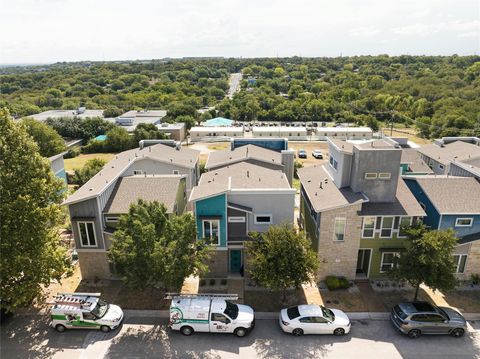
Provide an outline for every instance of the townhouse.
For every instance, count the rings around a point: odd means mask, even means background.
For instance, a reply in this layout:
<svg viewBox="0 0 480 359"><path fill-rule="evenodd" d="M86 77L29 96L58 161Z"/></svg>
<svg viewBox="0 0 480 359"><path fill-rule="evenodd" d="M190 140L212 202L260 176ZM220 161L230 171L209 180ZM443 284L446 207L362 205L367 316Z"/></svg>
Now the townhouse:
<svg viewBox="0 0 480 359"><path fill-rule="evenodd" d="M169 214L183 214L189 192L198 183L199 169L198 161L200 152L186 148L174 148L162 144L158 144L153 146L130 150L120 153L84 185L64 201L64 205L68 206L73 234L79 258L82 278L110 278L115 277L115 269L110 264L107 257L107 251L110 247L112 242L112 235L118 222L119 216L128 212L129 207L139 199L164 203Z"/></svg>
<svg viewBox="0 0 480 359"><path fill-rule="evenodd" d="M244 247L244 243L249 240L249 231L266 232L271 225L288 224L293 225L294 215L295 189L291 188L286 175L282 170L269 168L245 161L213 169L203 174L197 187L193 189L189 199L193 204L193 209L197 224L197 238L207 240L214 252L209 264L211 276L226 276L232 273L242 273L246 262L247 254Z"/></svg>
<svg viewBox="0 0 480 359"><path fill-rule="evenodd" d="M300 221L318 254L320 263L319 279L324 279L328 275L344 276L349 279L380 278L384 277L387 271L394 266L395 259L405 247L405 233L402 233L402 226L414 224L425 216L425 212L418 203L400 175L402 151L398 143L389 139L377 140L361 144L356 144L329 138L329 161L327 165L302 168L297 171L301 184Z"/></svg>
<svg viewBox="0 0 480 359"><path fill-rule="evenodd" d="M480 182L472 177L438 176L405 177L406 183L426 213L424 223L434 229L444 229L451 228L455 231L458 238L458 243L454 252L455 272L459 279L467 279L473 274L480 274Z"/></svg>

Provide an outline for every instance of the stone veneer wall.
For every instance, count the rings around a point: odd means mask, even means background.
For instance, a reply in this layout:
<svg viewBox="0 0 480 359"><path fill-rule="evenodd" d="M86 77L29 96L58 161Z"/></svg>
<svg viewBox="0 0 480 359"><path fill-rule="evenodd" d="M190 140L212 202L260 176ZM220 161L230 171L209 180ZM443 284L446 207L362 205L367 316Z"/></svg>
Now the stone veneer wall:
<svg viewBox="0 0 480 359"><path fill-rule="evenodd" d="M228 271L228 250L211 250L211 256L208 261L209 271L205 276L208 277L227 277Z"/></svg>
<svg viewBox="0 0 480 359"><path fill-rule="evenodd" d="M107 254L104 250L100 252L78 252L79 261L82 279L111 279L111 276L108 261Z"/></svg>
<svg viewBox="0 0 480 359"><path fill-rule="evenodd" d="M361 204L335 209L329 211L321 212L320 217L320 230L318 256L320 263L320 268L318 272L319 280L324 280L327 275L343 276L351 280L355 279L358 252L360 245L360 241L362 220L358 213L361 209ZM346 221L344 241L334 241L333 237L334 233L334 222L336 217L345 217Z"/></svg>
<svg viewBox="0 0 480 359"><path fill-rule="evenodd" d="M480 275L480 239L471 243L470 248L468 254L466 266L465 273L456 275L460 279L469 279L472 274Z"/></svg>

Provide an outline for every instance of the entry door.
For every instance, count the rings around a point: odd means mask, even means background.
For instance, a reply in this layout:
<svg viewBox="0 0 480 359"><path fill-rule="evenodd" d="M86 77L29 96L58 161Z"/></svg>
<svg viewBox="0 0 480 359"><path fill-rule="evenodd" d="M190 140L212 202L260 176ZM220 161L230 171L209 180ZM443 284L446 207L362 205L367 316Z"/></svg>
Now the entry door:
<svg viewBox="0 0 480 359"><path fill-rule="evenodd" d="M371 255L371 249L359 249L357 260L357 264L356 273L359 274L363 274L368 277L368 272L370 263Z"/></svg>
<svg viewBox="0 0 480 359"><path fill-rule="evenodd" d="M235 273L239 273L241 269L242 263L242 251L240 250L230 250L230 272Z"/></svg>

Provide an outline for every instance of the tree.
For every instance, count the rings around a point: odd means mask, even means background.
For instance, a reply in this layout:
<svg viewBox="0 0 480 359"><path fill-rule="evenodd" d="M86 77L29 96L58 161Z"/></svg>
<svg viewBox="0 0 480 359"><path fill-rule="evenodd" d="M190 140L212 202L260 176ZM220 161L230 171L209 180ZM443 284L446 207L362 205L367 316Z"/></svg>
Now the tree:
<svg viewBox="0 0 480 359"><path fill-rule="evenodd" d="M27 132L33 139L38 145L40 154L44 157L50 157L58 154L66 150L65 142L59 134L53 129L47 125L39 121L29 118L25 118L20 122L24 125Z"/></svg>
<svg viewBox="0 0 480 359"><path fill-rule="evenodd" d="M154 124L148 123L141 123L139 124L138 124L134 131L133 135L135 143L137 143L142 140L147 139L165 139L168 137L158 129Z"/></svg>
<svg viewBox="0 0 480 359"><path fill-rule="evenodd" d="M118 272L123 278L126 284L134 288L140 288L161 282L165 290L178 290L186 277L206 272L206 260L209 252L203 241L197 241L195 219L191 214L184 214L180 216L168 215L165 206L155 201L147 202L140 199L137 203L131 206L127 215L121 216L117 229L114 233L112 246L108 253L109 258L116 266Z"/></svg>
<svg viewBox="0 0 480 359"><path fill-rule="evenodd" d="M74 173L72 182L80 187L84 185L87 181L97 174L104 166L107 162L105 160L97 158L89 159L86 164L80 169L75 170Z"/></svg>
<svg viewBox="0 0 480 359"><path fill-rule="evenodd" d="M59 203L63 197L63 183L52 173L48 160L42 158L38 151L38 146L27 133L24 126L15 124L6 110L0 110L0 181L0 253L0 289L1 307L9 311L29 305L34 299L42 297L42 286L48 286L52 279L59 280L70 266L66 251L60 244L58 228L61 224L62 217Z"/></svg>
<svg viewBox="0 0 480 359"><path fill-rule="evenodd" d="M311 249L310 242L306 237L304 232L297 233L295 229L287 225L270 226L268 231L264 233L255 232L250 234L253 239L252 241L246 242L248 270L253 279L266 288L270 290L283 292L283 299L286 300L286 290L291 287L297 288L302 284L309 281L316 272L319 264L316 253Z"/></svg>
<svg viewBox="0 0 480 359"><path fill-rule="evenodd" d="M453 251L457 243L457 239L455 233L452 229L442 230L428 230L426 226L421 224L405 229L407 235L408 247L400 256L397 261L397 265L388 273L392 279L400 281L407 281L415 290L414 301L417 300L419 288L422 283L428 286L434 290L450 290L455 287L456 281L453 271L454 266L453 257Z"/></svg>
<svg viewBox="0 0 480 359"><path fill-rule="evenodd" d="M104 147L106 151L113 152L121 152L138 146L138 144L133 137L129 135L127 131L123 128L117 126L109 130L106 134L107 138L104 142Z"/></svg>
<svg viewBox="0 0 480 359"><path fill-rule="evenodd" d="M175 122L181 123L185 123L185 126L188 131L189 129L190 131L191 127L195 126L196 122L194 117L186 115L182 115L175 118Z"/></svg>

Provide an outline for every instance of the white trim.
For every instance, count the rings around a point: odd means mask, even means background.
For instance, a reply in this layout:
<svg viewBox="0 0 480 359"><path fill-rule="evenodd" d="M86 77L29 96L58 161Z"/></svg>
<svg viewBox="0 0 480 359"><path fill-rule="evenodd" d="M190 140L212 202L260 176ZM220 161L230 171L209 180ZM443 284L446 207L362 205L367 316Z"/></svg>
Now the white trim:
<svg viewBox="0 0 480 359"><path fill-rule="evenodd" d="M202 219L202 239L212 240L212 236L208 237L205 236L204 227L204 223L206 222L210 222L210 233L212 233L212 222L217 222L218 229L217 244L214 244L210 242L207 244L213 247L217 247L221 245L221 233L220 228L221 230L220 224L220 220L216 219Z"/></svg>
<svg viewBox="0 0 480 359"><path fill-rule="evenodd" d="M395 254L398 258L400 254L400 252L382 252L381 262L380 264L379 273L385 273L388 271L382 271L382 268L384 264L388 264L386 263L384 263L384 255L387 254L393 254L395 258ZM392 270L395 263L392 262L392 266L391 268Z"/></svg>
<svg viewBox="0 0 480 359"><path fill-rule="evenodd" d="M456 218L455 225L455 227L472 227L473 225L474 218L472 217L459 217L461 218ZM459 220L470 220L470 225L458 224Z"/></svg>
<svg viewBox="0 0 480 359"><path fill-rule="evenodd" d="M453 273L458 274L464 274L467 267L468 255L469 254L453 254L453 257L458 256L459 258L458 263L454 263L456 264L455 272ZM463 255L465 258L466 256L465 260L465 264L462 272L459 271L459 267L461 263Z"/></svg>
<svg viewBox="0 0 480 359"><path fill-rule="evenodd" d="M379 233L379 238L392 238L392 236L394 229L395 216L382 216L381 219L381 223ZM388 236L382 236L382 234L384 218L392 218L392 224L390 230L390 235Z"/></svg>
<svg viewBox="0 0 480 359"><path fill-rule="evenodd" d="M373 180L378 178L378 173L372 172L365 172L364 177L364 179L369 180Z"/></svg>
<svg viewBox="0 0 480 359"><path fill-rule="evenodd" d="M254 217L254 224L258 224L263 225L272 224L273 222L273 218L272 214L255 214ZM269 217L270 219L270 221L268 222L259 222L257 221L257 217Z"/></svg>
<svg viewBox="0 0 480 359"><path fill-rule="evenodd" d="M387 180L391 179L391 173L389 172L381 172L383 173L378 173L378 179Z"/></svg>
<svg viewBox="0 0 480 359"><path fill-rule="evenodd" d="M371 269L372 260L373 252L373 248L359 248L359 252L361 250L369 250L370 253L369 258L369 263L367 275L367 278L369 278L370 269Z"/></svg>
<svg viewBox="0 0 480 359"><path fill-rule="evenodd" d="M362 227L361 238L366 238L370 239L375 238L375 236L376 228L375 230L376 222L377 217L375 216L364 216L363 219L362 223ZM365 219L368 218L373 218L373 222L372 235L371 237L367 236L364 235L365 227Z"/></svg>
<svg viewBox="0 0 480 359"><path fill-rule="evenodd" d="M174 170L171 172L175 175L179 175L180 174L179 170Z"/></svg>
<svg viewBox="0 0 480 359"><path fill-rule="evenodd" d="M146 173L142 170L133 170L133 175L142 175Z"/></svg>
<svg viewBox="0 0 480 359"><path fill-rule="evenodd" d="M401 225L402 219L409 218L410 218L410 220L408 226L411 226L413 221L413 217L411 216L400 216L399 219L398 227L397 238L407 238L407 236L402 236L400 235L401 229Z"/></svg>
<svg viewBox="0 0 480 359"><path fill-rule="evenodd" d="M79 242L81 247L98 247L95 231L95 222L93 221L77 221L77 226L79 237ZM90 237L89 237L87 225L88 223L92 224L92 227L94 236L94 240L95 244L93 245L90 244ZM80 228L80 224L85 224L85 232L87 236L87 242L89 243L88 245L84 245L82 239L82 233Z"/></svg>
<svg viewBox="0 0 480 359"><path fill-rule="evenodd" d="M119 217L116 217L106 216L105 219L106 222L117 222L119 221Z"/></svg>
<svg viewBox="0 0 480 359"><path fill-rule="evenodd" d="M107 251L107 250L100 248L91 249L87 248L76 248L76 251L80 253L81 252L87 252L85 253L92 252L99 252L106 253Z"/></svg>
<svg viewBox="0 0 480 359"><path fill-rule="evenodd" d="M246 218L242 216L229 216L227 220L228 220L228 223L244 223L246 222Z"/></svg>
<svg viewBox="0 0 480 359"><path fill-rule="evenodd" d="M252 213L252 211L248 210L242 208L229 205L227 205L227 208L229 208L239 211L246 213Z"/></svg>
<svg viewBox="0 0 480 359"><path fill-rule="evenodd" d="M333 241L336 242L344 242L345 240L346 222L346 217L335 217L334 221L333 236ZM340 240L336 239L336 232L335 232L337 220L342 220L344 221L343 230L343 239Z"/></svg>

